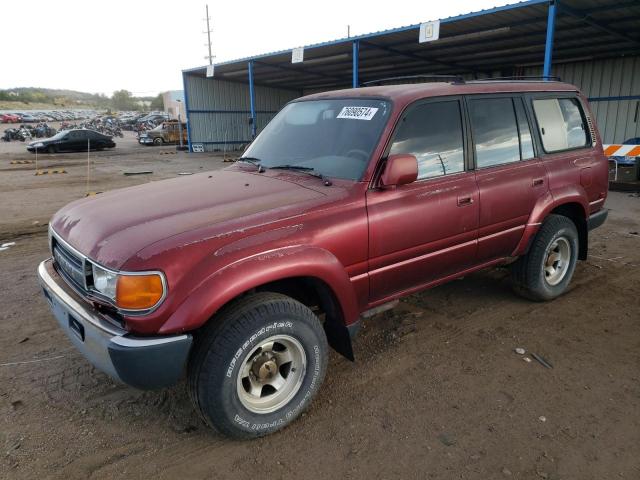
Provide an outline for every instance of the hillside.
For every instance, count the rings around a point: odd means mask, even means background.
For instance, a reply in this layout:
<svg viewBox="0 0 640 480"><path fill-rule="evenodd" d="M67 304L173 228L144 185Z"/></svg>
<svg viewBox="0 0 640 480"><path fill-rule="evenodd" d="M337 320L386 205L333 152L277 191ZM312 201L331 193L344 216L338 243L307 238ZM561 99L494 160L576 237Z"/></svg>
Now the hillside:
<svg viewBox="0 0 640 480"><path fill-rule="evenodd" d="M28 87L0 90L0 110L29 110L38 109L43 110L54 109L84 108L107 109L113 108L134 110L139 108L138 102L158 102L159 97L134 97L127 90L119 90L111 97L101 94L95 94L71 90ZM156 106L162 108L161 104Z"/></svg>

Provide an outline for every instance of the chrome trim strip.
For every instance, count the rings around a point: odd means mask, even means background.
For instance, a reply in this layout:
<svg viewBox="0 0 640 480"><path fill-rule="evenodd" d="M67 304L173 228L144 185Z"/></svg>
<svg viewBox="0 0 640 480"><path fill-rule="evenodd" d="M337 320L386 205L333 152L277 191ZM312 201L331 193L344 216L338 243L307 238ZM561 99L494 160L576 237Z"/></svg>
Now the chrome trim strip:
<svg viewBox="0 0 640 480"><path fill-rule="evenodd" d="M114 338L110 342L125 347L138 347L153 346L171 343L173 342L187 340L189 335L184 334L170 337L152 338L133 338L122 336Z"/></svg>

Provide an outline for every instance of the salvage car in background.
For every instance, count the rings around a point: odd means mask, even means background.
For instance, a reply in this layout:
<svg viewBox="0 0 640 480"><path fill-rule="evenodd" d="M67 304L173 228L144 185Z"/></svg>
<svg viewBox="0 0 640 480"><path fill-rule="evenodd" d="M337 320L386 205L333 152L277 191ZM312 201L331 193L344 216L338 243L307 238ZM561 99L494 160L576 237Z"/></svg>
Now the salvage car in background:
<svg viewBox="0 0 640 480"><path fill-rule="evenodd" d="M3 113L5 114L0 114L0 122L3 123L17 123L21 121L21 117L15 114L7 113Z"/></svg>
<svg viewBox="0 0 640 480"><path fill-rule="evenodd" d="M56 153L66 151L86 151L88 148L92 150L102 150L106 148L113 148L116 146L111 137L92 130L84 129L77 129L73 130L61 131L52 137L28 144L27 150L33 153L38 152Z"/></svg>
<svg viewBox="0 0 640 480"><path fill-rule="evenodd" d="M187 131L185 122L181 124L177 121L173 120L164 122L152 129L141 134L138 140L140 144L149 145L176 144L180 142L180 135L182 132L183 143L187 144Z"/></svg>

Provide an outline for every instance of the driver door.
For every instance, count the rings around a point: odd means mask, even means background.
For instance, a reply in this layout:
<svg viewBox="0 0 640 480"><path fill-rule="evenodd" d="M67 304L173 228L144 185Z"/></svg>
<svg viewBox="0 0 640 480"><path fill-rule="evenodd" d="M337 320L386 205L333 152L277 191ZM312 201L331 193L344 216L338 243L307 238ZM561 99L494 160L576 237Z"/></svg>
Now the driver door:
<svg viewBox="0 0 640 480"><path fill-rule="evenodd" d="M389 154L414 154L418 161L419 172L417 182L388 189L370 189L367 194L367 208L369 220L369 256L370 302L376 302L398 294L410 292L474 265L477 255L477 233L479 217L479 194L474 172L467 169L468 162L465 146L467 142L462 113L461 98L421 102L410 107L396 127Z"/></svg>

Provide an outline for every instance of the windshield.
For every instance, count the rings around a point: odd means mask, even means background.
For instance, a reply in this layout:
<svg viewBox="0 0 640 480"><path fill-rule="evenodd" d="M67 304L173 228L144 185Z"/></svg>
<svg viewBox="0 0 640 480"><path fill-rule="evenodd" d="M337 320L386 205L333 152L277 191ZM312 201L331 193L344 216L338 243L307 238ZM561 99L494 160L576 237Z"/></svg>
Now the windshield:
<svg viewBox="0 0 640 480"><path fill-rule="evenodd" d="M68 131L64 130L63 130L50 137L49 140L59 140L63 138L67 135Z"/></svg>
<svg viewBox="0 0 640 480"><path fill-rule="evenodd" d="M389 102L375 99L336 99L305 101L291 103L284 107L265 128L245 152L243 156L258 159L261 166L268 168L279 166L305 167L325 176L354 180L360 180L391 111Z"/></svg>

